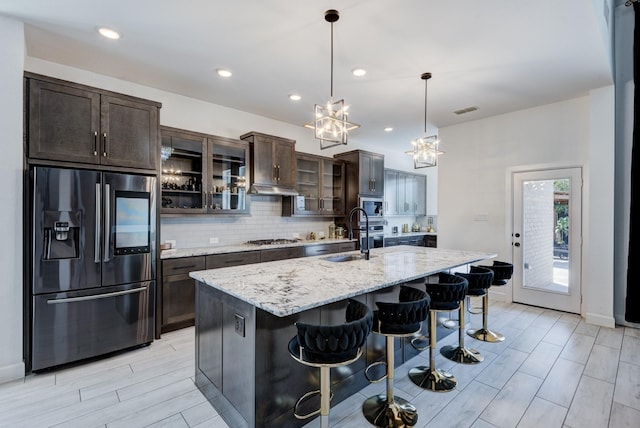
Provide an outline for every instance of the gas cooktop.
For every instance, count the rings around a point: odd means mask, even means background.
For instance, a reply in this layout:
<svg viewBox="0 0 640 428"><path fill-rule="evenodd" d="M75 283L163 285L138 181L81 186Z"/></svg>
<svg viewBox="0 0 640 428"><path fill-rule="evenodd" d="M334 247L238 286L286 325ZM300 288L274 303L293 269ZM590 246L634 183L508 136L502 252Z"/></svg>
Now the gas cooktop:
<svg viewBox="0 0 640 428"><path fill-rule="evenodd" d="M299 239L292 239L281 238L277 239L272 239L252 240L248 241L247 244L258 245L265 245L282 244L295 243L299 242Z"/></svg>

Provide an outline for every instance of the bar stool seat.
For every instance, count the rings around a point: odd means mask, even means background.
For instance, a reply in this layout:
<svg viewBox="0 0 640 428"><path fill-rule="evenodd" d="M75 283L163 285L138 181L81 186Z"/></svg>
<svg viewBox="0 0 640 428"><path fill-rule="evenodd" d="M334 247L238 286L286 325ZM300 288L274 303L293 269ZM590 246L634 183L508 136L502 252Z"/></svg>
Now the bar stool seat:
<svg viewBox="0 0 640 428"><path fill-rule="evenodd" d="M422 388L437 392L445 392L454 389L457 383L456 378L450 373L437 368L435 358L435 354L437 342L437 311L448 311L458 309L461 301L465 298L468 286L467 280L462 277L445 273L438 273L438 283L426 283L426 290L431 298L431 303L429 311L429 337L430 345L429 349L430 367L421 366L413 368L409 371L409 376L412 382Z"/></svg>
<svg viewBox="0 0 640 428"><path fill-rule="evenodd" d="M481 341L490 342L499 342L504 341L505 337L500 333L489 330L488 325L489 297L488 290L488 287L483 295L482 311L483 317L483 324L482 328L476 329L470 329L467 331L467 335ZM504 286L511 279L513 272L513 265L510 263L499 261L494 261L492 266L482 266L483 268L490 269L493 273L493 278L491 286Z"/></svg>
<svg viewBox="0 0 640 428"><path fill-rule="evenodd" d="M377 362L368 366L365 373L370 382L378 382L386 378L386 394L381 394L370 397L363 403L363 413L366 419L373 425L379 427L414 427L418 420L417 408L405 399L394 395L394 338L399 337L410 337L421 331L421 323L426 319L429 309L430 298L425 292L419 289L403 285L400 288L399 303L381 302L376 302L377 309L374 313L373 333L385 336L386 342L386 362ZM386 364L386 375L373 381L368 374L369 369L380 364Z"/></svg>
<svg viewBox="0 0 640 428"><path fill-rule="evenodd" d="M321 414L321 428L329 427L329 418L330 402L332 395L330 389L330 368L348 365L359 359L362 354L362 349L371 330L373 322L373 315L371 310L363 303L350 299L346 311L344 324L329 326L296 322L297 335L292 338L288 345L289 353L296 361L307 366L320 368L320 389L308 392L297 401L294 408L294 416L299 419L307 419L316 415ZM320 393L320 409L304 415L298 413L298 406L307 399Z"/></svg>

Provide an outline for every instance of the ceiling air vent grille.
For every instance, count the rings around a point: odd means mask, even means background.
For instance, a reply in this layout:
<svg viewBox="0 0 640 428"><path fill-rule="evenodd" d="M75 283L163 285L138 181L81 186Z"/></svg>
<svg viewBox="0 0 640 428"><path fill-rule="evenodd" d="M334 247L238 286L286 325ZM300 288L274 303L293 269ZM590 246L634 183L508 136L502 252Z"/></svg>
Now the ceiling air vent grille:
<svg viewBox="0 0 640 428"><path fill-rule="evenodd" d="M478 110L478 107L474 106L469 106L471 107L468 107L454 111L455 114L460 115Z"/></svg>

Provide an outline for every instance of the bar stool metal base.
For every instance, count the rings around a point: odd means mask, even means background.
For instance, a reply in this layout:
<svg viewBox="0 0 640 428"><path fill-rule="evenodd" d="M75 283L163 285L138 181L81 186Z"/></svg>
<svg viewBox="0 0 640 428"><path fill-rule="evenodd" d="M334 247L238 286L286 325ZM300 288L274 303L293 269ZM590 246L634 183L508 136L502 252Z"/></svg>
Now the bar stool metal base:
<svg viewBox="0 0 640 428"><path fill-rule="evenodd" d="M482 362L484 358L477 350L464 347L455 347L448 345L441 348L440 353L446 358L455 362L465 364L474 364Z"/></svg>
<svg viewBox="0 0 640 428"><path fill-rule="evenodd" d="M477 340L494 343L497 342L501 342L505 340L505 336L499 333L491 331L491 330L483 328L477 329L471 329L467 330L467 335Z"/></svg>
<svg viewBox="0 0 640 428"><path fill-rule="evenodd" d="M386 395L382 394L370 397L363 403L363 414L368 421L374 426L387 428L388 427L400 428L405 427L414 427L418 419L417 409L408 401L400 397L394 396L392 401L388 402Z"/></svg>
<svg viewBox="0 0 640 428"><path fill-rule="evenodd" d="M423 366L418 366L420 367L412 368L409 372L409 376L413 383L425 389L437 392L447 392L452 390L456 387L457 383L455 376L445 371L438 369L431 370L429 367Z"/></svg>

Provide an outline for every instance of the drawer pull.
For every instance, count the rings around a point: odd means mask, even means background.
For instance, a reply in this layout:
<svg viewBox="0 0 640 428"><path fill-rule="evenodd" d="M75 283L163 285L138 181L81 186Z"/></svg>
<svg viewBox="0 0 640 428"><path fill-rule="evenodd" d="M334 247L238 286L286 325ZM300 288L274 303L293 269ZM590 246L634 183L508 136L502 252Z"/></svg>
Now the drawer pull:
<svg viewBox="0 0 640 428"><path fill-rule="evenodd" d="M191 265L181 266L177 266L170 268L173 270L185 269L197 267L196 263Z"/></svg>

